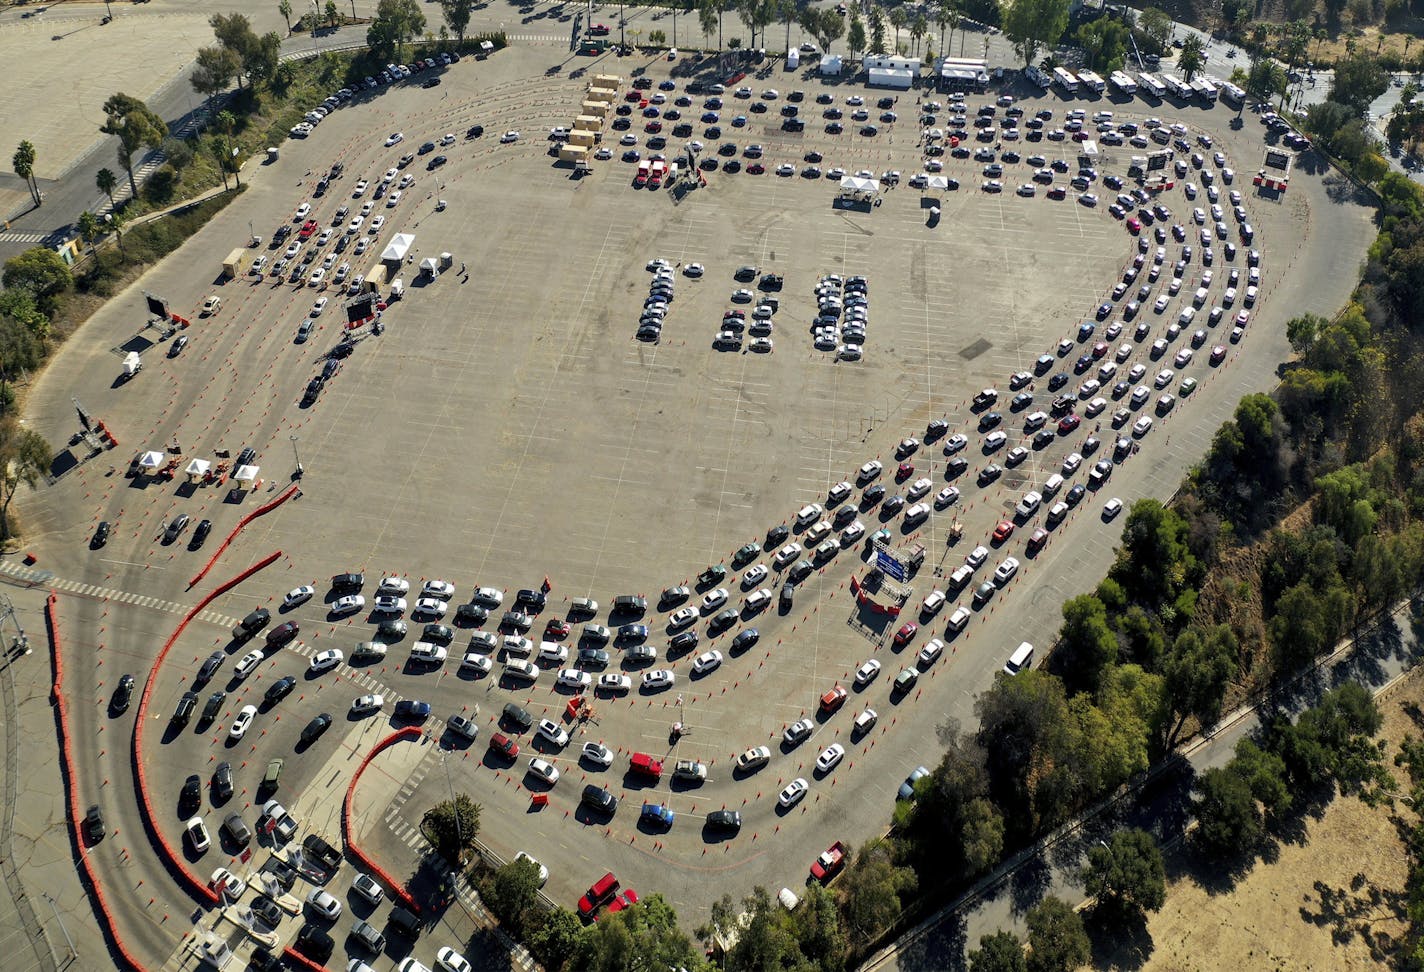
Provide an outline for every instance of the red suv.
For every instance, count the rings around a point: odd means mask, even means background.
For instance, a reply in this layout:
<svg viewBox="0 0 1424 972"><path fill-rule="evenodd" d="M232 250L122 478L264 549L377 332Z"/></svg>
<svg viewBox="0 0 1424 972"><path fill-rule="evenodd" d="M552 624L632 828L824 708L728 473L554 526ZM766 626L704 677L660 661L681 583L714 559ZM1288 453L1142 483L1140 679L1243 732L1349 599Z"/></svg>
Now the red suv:
<svg viewBox="0 0 1424 972"><path fill-rule="evenodd" d="M503 733L496 732L489 737L488 748L508 758L513 759L519 755L519 745Z"/></svg>

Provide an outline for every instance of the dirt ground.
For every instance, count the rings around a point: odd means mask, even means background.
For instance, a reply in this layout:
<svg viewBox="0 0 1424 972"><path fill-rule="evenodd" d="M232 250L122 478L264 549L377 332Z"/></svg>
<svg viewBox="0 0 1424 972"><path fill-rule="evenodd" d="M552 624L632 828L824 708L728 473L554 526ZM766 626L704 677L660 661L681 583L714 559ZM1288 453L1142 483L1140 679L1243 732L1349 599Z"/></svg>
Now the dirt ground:
<svg viewBox="0 0 1424 972"><path fill-rule="evenodd" d="M1406 874L1405 851L1394 821L1403 806L1371 808L1354 798L1336 798L1318 820L1307 820L1304 843L1280 845L1278 857L1269 864L1260 862L1227 894L1213 894L1188 877L1170 883L1165 907L1147 923L1155 950L1141 965L1117 964L1117 968L1139 967L1142 972L1213 972L1217 970L1363 970L1383 967L1404 930L1403 891ZM1388 766L1406 732L1421 735L1421 726L1409 715L1424 705L1424 673L1416 671L1392 687L1382 700Z"/></svg>

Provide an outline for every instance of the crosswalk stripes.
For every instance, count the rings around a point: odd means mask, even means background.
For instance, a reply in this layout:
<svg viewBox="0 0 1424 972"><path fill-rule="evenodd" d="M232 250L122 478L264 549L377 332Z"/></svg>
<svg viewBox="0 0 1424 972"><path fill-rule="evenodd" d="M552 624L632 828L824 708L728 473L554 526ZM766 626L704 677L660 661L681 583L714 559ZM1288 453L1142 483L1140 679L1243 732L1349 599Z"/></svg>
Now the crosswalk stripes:
<svg viewBox="0 0 1424 972"><path fill-rule="evenodd" d="M49 234L9 232L10 233L0 233L0 242L31 244L44 242L49 238Z"/></svg>
<svg viewBox="0 0 1424 972"><path fill-rule="evenodd" d="M150 596L80 582L65 578L56 578L51 571L36 570L15 564L0 562L0 574L5 574L36 586L46 586L62 591L94 599L135 605L172 614L185 614L192 606ZM224 627L230 628L236 625L239 619L206 609L195 616L199 619Z"/></svg>

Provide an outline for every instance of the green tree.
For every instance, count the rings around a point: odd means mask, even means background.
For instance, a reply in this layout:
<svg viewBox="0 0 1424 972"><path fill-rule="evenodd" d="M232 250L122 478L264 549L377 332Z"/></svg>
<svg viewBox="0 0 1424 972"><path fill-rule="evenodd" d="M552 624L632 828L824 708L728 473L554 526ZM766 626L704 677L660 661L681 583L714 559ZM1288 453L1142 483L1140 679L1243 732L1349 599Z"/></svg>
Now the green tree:
<svg viewBox="0 0 1424 972"><path fill-rule="evenodd" d="M1368 111L1370 104L1387 90L1389 83L1389 73L1376 57L1360 51L1336 63L1334 78L1329 95L1329 100L1346 106L1355 117L1363 117Z"/></svg>
<svg viewBox="0 0 1424 972"><path fill-rule="evenodd" d="M867 39L863 23L857 12L852 10L847 33L847 45L851 59L855 60L858 54L866 50Z"/></svg>
<svg viewBox="0 0 1424 972"><path fill-rule="evenodd" d="M1086 933L1081 916L1069 905L1055 896L1048 896L1027 912L1026 920L1030 950L1027 963L1030 972L1069 972L1088 962L1091 954L1090 942Z"/></svg>
<svg viewBox="0 0 1424 972"><path fill-rule="evenodd" d="M374 18L369 26L367 38L374 52L382 52L379 56L393 55L398 62L403 60L403 45L424 33L426 22L417 0L379 0Z"/></svg>
<svg viewBox="0 0 1424 972"><path fill-rule="evenodd" d="M423 823L436 850L447 860L453 862L460 861L467 850L473 846L479 830L482 807L465 794L456 794L453 800L442 801L429 809L425 815Z"/></svg>
<svg viewBox="0 0 1424 972"><path fill-rule="evenodd" d="M1183 76L1187 81L1191 81L1205 66L1205 47L1198 34L1191 33L1183 41L1183 45L1178 54L1177 65Z"/></svg>
<svg viewBox="0 0 1424 972"><path fill-rule="evenodd" d="M574 962L577 968L586 972L623 972L630 969L687 969L691 972L701 972L710 968L689 937L678 927L676 913L659 894L652 894L634 905L616 913L602 915L598 923L582 935Z"/></svg>
<svg viewBox="0 0 1424 972"><path fill-rule="evenodd" d="M117 157L129 175L132 196L136 197L138 192L132 164L133 153L143 146L158 148L167 134L166 124L142 100L117 92L102 105L106 120L100 131L118 136Z"/></svg>
<svg viewBox="0 0 1424 972"><path fill-rule="evenodd" d="M867 54L881 54L888 53L886 47L886 18L878 6L873 6L869 14L870 35Z"/></svg>
<svg viewBox="0 0 1424 972"><path fill-rule="evenodd" d="M1062 605L1063 624L1059 632L1059 644L1056 651L1063 654L1056 662L1069 686L1080 691L1095 691L1106 668L1116 662L1118 651L1117 637L1108 625L1106 607L1094 594L1085 594L1070 599Z"/></svg>
<svg viewBox="0 0 1424 972"><path fill-rule="evenodd" d="M489 881L490 894L485 899L505 927L517 936L524 937L527 912L536 905L541 884L539 868L533 861L526 858L513 860L498 869Z"/></svg>
<svg viewBox="0 0 1424 972"><path fill-rule="evenodd" d="M1293 801L1284 761L1278 754L1262 749L1249 739L1243 739L1238 742L1232 759L1226 767L1243 782L1253 797L1263 808L1267 817L1278 818L1291 806Z"/></svg>
<svg viewBox="0 0 1424 972"><path fill-rule="evenodd" d="M196 65L189 81L196 92L208 98L226 89L241 71L242 63L237 53L219 44L198 49L196 56Z"/></svg>
<svg viewBox="0 0 1424 972"><path fill-rule="evenodd" d="M12 166L16 174L24 179L36 205L40 205L42 201L34 174L34 166L36 159L36 151L33 143L27 140L22 140L12 158Z"/></svg>
<svg viewBox="0 0 1424 972"><path fill-rule="evenodd" d="M1133 504L1123 529L1123 543L1118 561L1113 566L1110 576L1121 584L1132 600L1173 617L1167 609L1178 603L1182 592L1200 580L1200 565L1188 546L1189 529L1184 519L1173 510L1154 500L1141 500Z"/></svg>
<svg viewBox="0 0 1424 972"><path fill-rule="evenodd" d="M1003 11L1003 28L1005 35L1011 40L1026 66L1034 65L1039 49L1050 47L1059 40L1067 26L1069 10L1069 0L1005 0Z"/></svg>
<svg viewBox="0 0 1424 972"><path fill-rule="evenodd" d="M77 223L81 237L85 242L91 244L99 238L103 232L102 223L92 211L86 210L80 214Z"/></svg>
<svg viewBox="0 0 1424 972"><path fill-rule="evenodd" d="M913 48L915 54L919 52L921 42L928 32L929 28L929 23L924 13L920 12L915 14L914 18L910 21L909 30L914 43Z"/></svg>
<svg viewBox="0 0 1424 972"><path fill-rule="evenodd" d="M700 0L697 7L699 27L704 38L709 38L714 29L719 35L718 50L721 51L720 18L716 0ZM816 9L807 7L803 15L819 14ZM807 16L802 22L803 26L815 17ZM816 33L808 27L808 33Z"/></svg>
<svg viewBox="0 0 1424 972"><path fill-rule="evenodd" d="M547 969L562 969L577 952L583 933L582 923L574 913L564 907L556 907L550 911L540 912L538 918L527 931L527 943L529 948ZM478 934L484 933L482 928Z"/></svg>
<svg viewBox="0 0 1424 972"><path fill-rule="evenodd" d="M847 943L834 896L824 886L814 883L807 886L801 905L794 914L796 932L801 951L819 972L841 972L845 965Z"/></svg>
<svg viewBox="0 0 1424 972"><path fill-rule="evenodd" d="M846 19L831 10L825 10L821 19L821 32L820 37L823 44L823 52L829 53L832 44L843 36L846 29Z"/></svg>
<svg viewBox="0 0 1424 972"><path fill-rule="evenodd" d="M252 39L247 46L242 56L243 71L247 74L250 83L270 80L274 75L280 62L280 49L281 37L273 31Z"/></svg>
<svg viewBox="0 0 1424 972"><path fill-rule="evenodd" d="M1307 313L1293 318L1287 322L1286 331L1289 342L1298 355L1307 355L1321 333L1330 323L1326 318L1314 313Z"/></svg>
<svg viewBox="0 0 1424 972"><path fill-rule="evenodd" d="M110 169L103 167L96 172L96 187L108 196L112 209L115 205L114 193L118 185L117 177Z"/></svg>
<svg viewBox="0 0 1424 972"><path fill-rule="evenodd" d="M1113 71L1122 67L1128 47L1130 33L1126 25L1114 18L1103 16L1083 23L1076 31L1076 38L1084 50L1089 68L1102 72Z"/></svg>
<svg viewBox="0 0 1424 972"><path fill-rule="evenodd" d="M1166 50L1171 40L1175 27L1170 15L1158 7L1147 7L1141 11L1137 21L1137 26L1156 46L1157 54Z"/></svg>
<svg viewBox="0 0 1424 972"><path fill-rule="evenodd" d="M783 22L785 29L785 50L789 53L792 49L790 41L790 28L797 18L797 5L796 0L779 0L776 4L776 15Z"/></svg>
<svg viewBox="0 0 1424 972"><path fill-rule="evenodd" d="M235 54L245 66L250 50L257 42L257 38L252 29L250 21L245 15L239 13L225 14L219 13L211 16L209 21L219 45ZM238 74L237 79L240 88L243 82L242 75Z"/></svg>
<svg viewBox="0 0 1424 972"><path fill-rule="evenodd" d="M1274 615L1269 622L1268 627L1278 663L1283 670L1290 671L1308 663L1335 643L1338 632L1320 594L1311 583L1302 583L1290 588L1276 601Z"/></svg>
<svg viewBox="0 0 1424 972"><path fill-rule="evenodd" d="M458 50L464 50L464 40L474 5L474 0L440 0L443 19L447 27L456 34Z"/></svg>
<svg viewBox="0 0 1424 972"><path fill-rule="evenodd" d="M48 473L52 460L52 451L44 438L32 429L21 425L13 416L0 417L0 539L9 539L14 533L9 514L10 506L21 484L35 489L42 476Z"/></svg>
<svg viewBox="0 0 1424 972"><path fill-rule="evenodd" d="M968 958L970 972L1027 972L1028 964L1023 945L1015 935L1005 930L1000 930L980 937L979 948L969 951Z"/></svg>
<svg viewBox="0 0 1424 972"><path fill-rule="evenodd" d="M998 809L988 799L979 798L969 801L963 808L959 840L964 868L969 875L984 874L1000 862L1004 848L1004 821Z"/></svg>
<svg viewBox="0 0 1424 972"><path fill-rule="evenodd" d="M1144 912L1154 912L1160 910L1165 901L1166 885L1165 868L1161 852L1152 834L1140 829L1116 830L1107 846L1098 843L1090 849L1088 866L1084 875L1085 891L1097 899L1095 909L1111 919L1140 919Z"/></svg>
<svg viewBox="0 0 1424 972"><path fill-rule="evenodd" d="M6 261L1 278L6 289L21 289L30 293L40 308L52 308L55 298L72 286L73 280L69 268L56 252L43 246L35 246Z"/></svg>
<svg viewBox="0 0 1424 972"><path fill-rule="evenodd" d="M899 45L899 36L900 32L905 26L908 20L908 16L903 6L895 6L890 9L888 17L890 24L894 31L894 50L887 53L898 53Z"/></svg>
<svg viewBox="0 0 1424 972"><path fill-rule="evenodd" d="M901 911L902 896L912 893L918 885L913 868L896 865L894 845L882 839L875 839L863 846L841 882L842 914L847 930L855 941L867 941L888 928Z"/></svg>
<svg viewBox="0 0 1424 972"><path fill-rule="evenodd" d="M291 34L291 18L293 10L290 0L279 0L278 6L280 13L284 20L288 34Z"/></svg>
<svg viewBox="0 0 1424 972"><path fill-rule="evenodd" d="M1166 698L1174 719L1166 741L1168 749L1175 745L1187 720L1193 717L1204 730L1219 720L1226 691L1238 672L1239 645L1229 626L1220 625L1207 630L1188 628L1179 635L1163 665Z"/></svg>
<svg viewBox="0 0 1424 972"><path fill-rule="evenodd" d="M1265 834L1261 812L1249 786L1241 776L1227 768L1218 767L1207 770L1196 780L1193 812L1197 821L1195 840L1203 850L1212 856L1234 859L1244 852L1251 852L1259 845Z"/></svg>

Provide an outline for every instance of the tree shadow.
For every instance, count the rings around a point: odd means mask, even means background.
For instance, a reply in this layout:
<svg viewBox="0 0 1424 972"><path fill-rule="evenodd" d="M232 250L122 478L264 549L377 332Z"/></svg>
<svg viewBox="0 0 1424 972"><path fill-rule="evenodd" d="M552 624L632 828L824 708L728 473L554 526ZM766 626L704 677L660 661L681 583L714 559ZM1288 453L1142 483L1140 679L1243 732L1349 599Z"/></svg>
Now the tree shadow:
<svg viewBox="0 0 1424 972"><path fill-rule="evenodd" d="M1090 964L1092 968L1102 970L1133 970L1142 968L1155 952L1155 945L1143 915L1136 912L1126 915L1094 908L1086 917L1085 926L1090 938L1092 954Z"/></svg>
<svg viewBox="0 0 1424 972"><path fill-rule="evenodd" d="M1371 955L1377 962L1386 963L1395 955L1401 944L1400 940L1371 926L1381 917L1390 918L1405 913L1407 892L1382 888L1369 881L1363 873L1356 873L1346 886L1333 887L1318 878L1312 885L1313 893L1307 893L1299 911L1302 920L1319 928L1329 929L1333 945L1344 946L1357 938L1370 949Z"/></svg>
<svg viewBox="0 0 1424 972"><path fill-rule="evenodd" d="M1010 874L1008 889L1011 909L1015 916L1022 916L1043 899L1050 889L1053 875L1049 862L1041 852L1028 858Z"/></svg>

